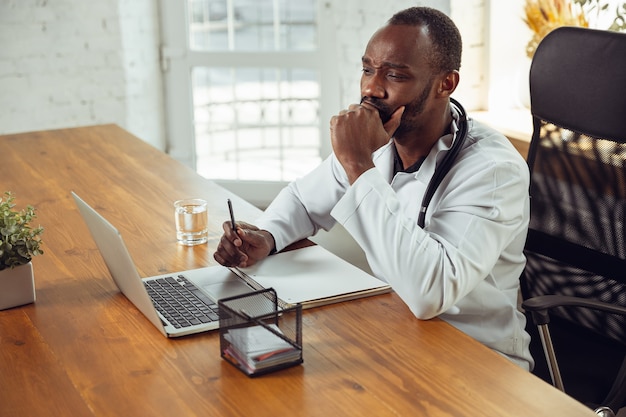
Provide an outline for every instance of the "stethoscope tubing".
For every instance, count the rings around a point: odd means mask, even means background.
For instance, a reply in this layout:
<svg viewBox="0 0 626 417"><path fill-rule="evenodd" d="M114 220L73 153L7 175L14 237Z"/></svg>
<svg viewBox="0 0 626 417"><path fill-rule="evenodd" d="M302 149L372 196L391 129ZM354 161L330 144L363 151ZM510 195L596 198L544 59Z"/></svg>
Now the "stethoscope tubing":
<svg viewBox="0 0 626 417"><path fill-rule="evenodd" d="M428 185L421 204L417 223L419 227L423 228L425 224L425 217L428 206L436 190L452 167L459 153L462 148L468 133L468 124L467 115L464 108L457 100L450 98L450 102L456 107L459 114L459 127L456 138L436 170Z"/></svg>

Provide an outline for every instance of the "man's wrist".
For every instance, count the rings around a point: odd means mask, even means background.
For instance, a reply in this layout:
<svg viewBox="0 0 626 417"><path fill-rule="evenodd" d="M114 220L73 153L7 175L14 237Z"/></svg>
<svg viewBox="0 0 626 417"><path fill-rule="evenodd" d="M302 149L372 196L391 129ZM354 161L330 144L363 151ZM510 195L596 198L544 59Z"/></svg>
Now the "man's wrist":
<svg viewBox="0 0 626 417"><path fill-rule="evenodd" d="M265 230L263 230L268 236L269 237L268 240L270 243L269 245L271 248L270 252L268 254L269 257L277 252L276 245L274 237L269 231Z"/></svg>

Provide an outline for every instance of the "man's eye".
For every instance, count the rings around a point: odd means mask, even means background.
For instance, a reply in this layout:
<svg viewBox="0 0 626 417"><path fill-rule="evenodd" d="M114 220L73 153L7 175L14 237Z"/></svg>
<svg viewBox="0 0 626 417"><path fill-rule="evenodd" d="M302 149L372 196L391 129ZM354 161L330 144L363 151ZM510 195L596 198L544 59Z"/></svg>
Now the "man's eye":
<svg viewBox="0 0 626 417"><path fill-rule="evenodd" d="M394 79L398 80L406 78L401 74L395 73L388 73L388 77Z"/></svg>
<svg viewBox="0 0 626 417"><path fill-rule="evenodd" d="M364 74L370 75L373 74L374 71L370 68L365 68L365 66L362 70Z"/></svg>

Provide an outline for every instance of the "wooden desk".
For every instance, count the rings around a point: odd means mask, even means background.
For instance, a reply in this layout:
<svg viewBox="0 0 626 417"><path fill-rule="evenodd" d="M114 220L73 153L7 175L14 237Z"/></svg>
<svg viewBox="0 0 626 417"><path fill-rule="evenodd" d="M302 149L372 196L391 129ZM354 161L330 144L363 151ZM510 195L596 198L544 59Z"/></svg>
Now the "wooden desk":
<svg viewBox="0 0 626 417"><path fill-rule="evenodd" d="M440 320L418 321L394 293L304 311L304 365L251 380L220 358L217 332L172 340L163 337L116 289L69 193L72 189L101 211L123 234L142 276L214 264L212 254L221 233L221 224L227 217L226 196L233 197L239 219L254 221L258 210L118 127L111 125L0 136L0 176L3 190L14 191L18 205L34 204L44 228L44 255L34 259L37 300L34 304L0 312L0 416L271 416L326 416L347 415L370 416L593 416L591 411ZM209 244L192 248L176 245L171 202L191 195L211 200L210 215L211 223Z"/></svg>

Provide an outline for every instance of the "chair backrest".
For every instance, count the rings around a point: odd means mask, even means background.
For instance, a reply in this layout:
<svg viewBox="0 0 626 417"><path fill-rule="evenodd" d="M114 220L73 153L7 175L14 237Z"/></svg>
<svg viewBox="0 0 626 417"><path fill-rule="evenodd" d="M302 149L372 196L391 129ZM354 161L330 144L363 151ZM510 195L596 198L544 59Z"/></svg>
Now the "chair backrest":
<svg viewBox="0 0 626 417"><path fill-rule="evenodd" d="M626 57L625 42L626 34L575 27L560 27L547 35L538 47L532 62L530 74L531 110L534 117L598 138L603 138L624 143L626 136Z"/></svg>
<svg viewBox="0 0 626 417"><path fill-rule="evenodd" d="M626 306L626 34L573 27L561 27L548 34L537 48L530 70L530 95L534 129L528 157L531 174L531 220L526 248L527 266L522 281L523 298L546 294L574 295ZM607 315L591 310L559 308L554 314L592 329L597 333L626 344L626 323L623 317Z"/></svg>

